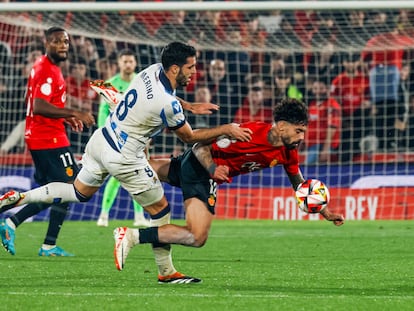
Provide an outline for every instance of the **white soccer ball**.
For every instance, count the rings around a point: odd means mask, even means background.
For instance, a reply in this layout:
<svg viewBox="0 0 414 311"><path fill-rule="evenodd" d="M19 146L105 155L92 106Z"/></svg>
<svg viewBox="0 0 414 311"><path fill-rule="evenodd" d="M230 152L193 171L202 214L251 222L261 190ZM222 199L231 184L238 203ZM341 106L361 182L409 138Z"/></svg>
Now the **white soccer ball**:
<svg viewBox="0 0 414 311"><path fill-rule="evenodd" d="M325 209L330 199L330 195L328 187L321 181L316 179L309 179L299 185L295 193L296 198L300 209L307 213L319 213Z"/></svg>

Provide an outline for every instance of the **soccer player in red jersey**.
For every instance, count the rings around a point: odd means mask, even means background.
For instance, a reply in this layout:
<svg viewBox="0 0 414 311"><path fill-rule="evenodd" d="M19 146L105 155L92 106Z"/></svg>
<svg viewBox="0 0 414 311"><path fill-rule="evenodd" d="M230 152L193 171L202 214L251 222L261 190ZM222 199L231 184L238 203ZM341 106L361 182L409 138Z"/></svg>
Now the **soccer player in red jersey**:
<svg viewBox="0 0 414 311"><path fill-rule="evenodd" d="M69 124L73 130L82 131L84 125L89 126L93 125L95 121L91 113L65 108L66 96L66 84L58 63L67 60L69 48L69 35L65 30L59 27L51 27L45 32L46 42L46 54L37 60L30 72L28 81L26 98L27 108L25 136L25 140L32 157L36 170L34 176L36 182L41 185L53 182L73 182L79 170L70 148L70 143L66 133L65 123ZM28 218L51 206L49 227L43 244L39 251L39 256L68 256L72 255L56 245L56 241L67 212L68 204L57 204L31 203L11 217L0 223L0 234L7 236L14 235L15 229ZM9 253L15 255L14 238L7 246Z"/></svg>
<svg viewBox="0 0 414 311"><path fill-rule="evenodd" d="M142 229L120 228L115 229L123 232L122 238L115 246L115 254L120 253L117 248L123 248L122 266L130 249L137 244L153 243L158 244L178 244L195 247L202 247L206 242L215 210L217 183L230 182L232 177L279 165L283 165L294 190L305 180L301 172L299 165L298 147L304 138L308 122L308 109L302 101L295 99L284 99L274 107L274 123L252 122L240 124L244 128L249 128L252 132L252 139L247 142L232 140L224 137L217 139L209 145L196 144L182 155L171 159L154 159L150 160L151 165L156 171L160 179L182 189L186 216L186 224L182 226L170 224ZM320 213L328 220L339 226L343 224L344 216L332 212L327 208ZM116 261L122 259L115 256Z"/></svg>

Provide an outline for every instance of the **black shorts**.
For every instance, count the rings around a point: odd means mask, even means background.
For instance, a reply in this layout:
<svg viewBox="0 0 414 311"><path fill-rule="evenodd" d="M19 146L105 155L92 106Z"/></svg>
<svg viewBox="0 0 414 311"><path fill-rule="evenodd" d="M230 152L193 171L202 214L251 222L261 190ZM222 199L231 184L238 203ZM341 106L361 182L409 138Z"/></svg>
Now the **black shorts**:
<svg viewBox="0 0 414 311"><path fill-rule="evenodd" d="M173 186L180 187L182 190L184 200L195 197L206 203L208 209L214 216L215 212L215 206L217 195L217 183L211 179L208 172L206 170L199 162L193 153L191 149L188 149L180 156L172 158L168 174L169 184Z"/></svg>
<svg viewBox="0 0 414 311"><path fill-rule="evenodd" d="M44 185L51 182L67 182L65 183L73 182L79 171L79 168L69 147L63 147L63 148L40 150L30 150L35 167L34 180L40 185Z"/></svg>

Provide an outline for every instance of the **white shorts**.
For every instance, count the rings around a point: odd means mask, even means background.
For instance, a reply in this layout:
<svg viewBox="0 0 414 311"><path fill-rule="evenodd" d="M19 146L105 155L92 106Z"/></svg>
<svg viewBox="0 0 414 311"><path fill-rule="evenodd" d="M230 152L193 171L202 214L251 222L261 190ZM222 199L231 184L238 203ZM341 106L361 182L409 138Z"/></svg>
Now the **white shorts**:
<svg viewBox="0 0 414 311"><path fill-rule="evenodd" d="M111 147L102 133L102 129L97 129L93 134L87 144L81 161L82 167L77 177L84 184L94 187L100 187L104 182L108 175L115 177L120 183L122 187L128 191L138 203L145 207L161 200L164 195L164 191L161 183L156 173L150 165L147 159L145 152L138 153L134 159L128 159L120 153Z"/></svg>

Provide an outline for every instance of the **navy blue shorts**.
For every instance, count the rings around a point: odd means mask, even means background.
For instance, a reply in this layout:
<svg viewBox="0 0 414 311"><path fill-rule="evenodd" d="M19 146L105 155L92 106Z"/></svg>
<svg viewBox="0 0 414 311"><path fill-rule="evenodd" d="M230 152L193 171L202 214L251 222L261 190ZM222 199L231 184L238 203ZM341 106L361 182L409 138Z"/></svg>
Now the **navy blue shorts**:
<svg viewBox="0 0 414 311"><path fill-rule="evenodd" d="M73 182L79 171L79 168L69 147L63 147L63 148L40 150L30 150L35 167L34 180L40 185L44 185L51 182L64 182L69 183Z"/></svg>
<svg viewBox="0 0 414 311"><path fill-rule="evenodd" d="M215 212L215 205L217 197L217 185L215 181L211 179L209 174L203 166L199 162L193 153L191 149L187 149L183 154L177 157L171 158L171 162L168 174L169 184L173 186L180 187L182 190L184 200L195 197L206 203L208 209L214 216Z"/></svg>

